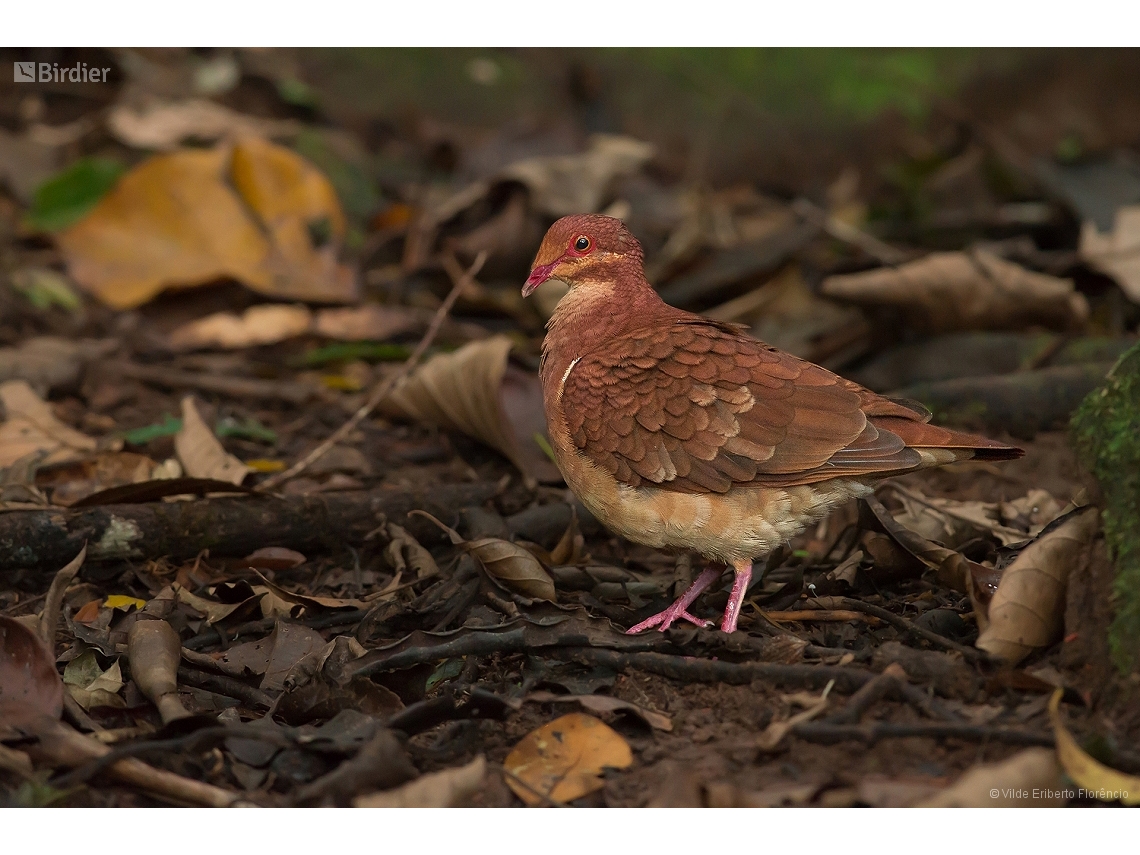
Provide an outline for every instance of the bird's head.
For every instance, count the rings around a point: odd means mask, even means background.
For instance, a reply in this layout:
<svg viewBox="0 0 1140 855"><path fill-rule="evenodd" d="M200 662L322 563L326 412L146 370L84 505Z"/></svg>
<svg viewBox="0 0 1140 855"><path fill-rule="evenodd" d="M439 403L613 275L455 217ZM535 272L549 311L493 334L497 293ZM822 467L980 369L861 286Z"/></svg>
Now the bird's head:
<svg viewBox="0 0 1140 855"><path fill-rule="evenodd" d="M612 282L620 269L630 267L640 276L642 268L642 250L639 243L620 220L602 215L583 214L564 217L555 222L547 232L537 253L529 276L522 290L522 296L528 296L549 278L561 280L573 288L594 283Z"/></svg>

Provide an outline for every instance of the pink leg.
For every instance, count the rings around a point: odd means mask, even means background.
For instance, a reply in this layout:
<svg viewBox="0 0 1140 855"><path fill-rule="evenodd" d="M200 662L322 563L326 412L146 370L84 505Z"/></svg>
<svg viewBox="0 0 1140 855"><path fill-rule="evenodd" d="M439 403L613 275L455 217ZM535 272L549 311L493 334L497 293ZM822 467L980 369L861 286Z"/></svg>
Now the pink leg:
<svg viewBox="0 0 1140 855"><path fill-rule="evenodd" d="M686 620L700 627L708 627L711 622L694 617L687 612L688 606L707 588L720 577L723 571L721 568L706 568L678 600L674 602L670 607L627 630L627 634L634 634L656 626L661 631L665 631L678 619Z"/></svg>
<svg viewBox="0 0 1140 855"><path fill-rule="evenodd" d="M733 562L735 577L731 594L725 610L721 626L722 632L731 633L735 631L745 595L752 575L752 562Z"/></svg>

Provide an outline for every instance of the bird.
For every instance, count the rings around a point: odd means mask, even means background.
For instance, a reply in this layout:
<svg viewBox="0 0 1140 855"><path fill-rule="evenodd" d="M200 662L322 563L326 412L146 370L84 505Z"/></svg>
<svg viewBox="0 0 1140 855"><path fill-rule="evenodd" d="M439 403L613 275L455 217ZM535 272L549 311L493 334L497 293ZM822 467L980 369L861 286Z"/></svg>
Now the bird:
<svg viewBox="0 0 1140 855"><path fill-rule="evenodd" d="M568 285L547 324L539 370L550 445L567 485L591 513L611 531L647 547L700 552L710 562L672 606L626 630L632 634L655 627L662 632L681 620L706 628L712 623L690 613L693 602L731 566L735 578L719 629L734 632L756 562L853 497L867 496L881 478L968 459L1007 460L1022 456L1024 450L979 436L929 424L931 413L915 402L881 395L748 335L742 325L722 323L666 304L645 277L642 246L621 220L592 213L559 218L546 232L521 293L524 298L552 278Z"/></svg>

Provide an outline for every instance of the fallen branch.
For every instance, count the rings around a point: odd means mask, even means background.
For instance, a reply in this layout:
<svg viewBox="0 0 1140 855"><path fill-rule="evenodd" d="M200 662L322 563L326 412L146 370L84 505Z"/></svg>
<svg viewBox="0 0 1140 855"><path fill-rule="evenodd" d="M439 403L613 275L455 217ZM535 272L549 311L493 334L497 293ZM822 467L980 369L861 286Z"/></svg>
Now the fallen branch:
<svg viewBox="0 0 1140 855"><path fill-rule="evenodd" d="M120 361L103 363L98 368L109 376L135 379L160 387L177 390L194 389L224 395L238 399L279 400L296 405L304 404L319 394L316 388L299 382L239 377L190 371L161 366L147 366Z"/></svg>
<svg viewBox="0 0 1140 855"><path fill-rule="evenodd" d="M408 377L434 339L447 314L463 291L467 290L487 259L487 251L481 251L468 270L460 276L455 275L452 266L444 265L453 278L453 288L436 312L422 338L398 372L387 377L377 385L368 399L351 417L318 446L290 468L270 477L260 485L260 490L269 491L301 473L343 439Z"/></svg>
<svg viewBox="0 0 1140 855"><path fill-rule="evenodd" d="M213 557L246 555L258 548L273 545L308 552L362 542L381 516L415 530L424 525L417 520L404 521L405 515L413 509L425 509L436 516L448 517L464 506L479 504L494 494L498 487L488 481L471 484L444 485L412 491L381 488L369 491L279 497L269 496L228 497L180 502L99 506L90 508L19 511L0 514L0 566L7 571L34 570L47 576L74 558L86 540L88 561L143 560L165 557L175 561L190 560L207 548Z"/></svg>

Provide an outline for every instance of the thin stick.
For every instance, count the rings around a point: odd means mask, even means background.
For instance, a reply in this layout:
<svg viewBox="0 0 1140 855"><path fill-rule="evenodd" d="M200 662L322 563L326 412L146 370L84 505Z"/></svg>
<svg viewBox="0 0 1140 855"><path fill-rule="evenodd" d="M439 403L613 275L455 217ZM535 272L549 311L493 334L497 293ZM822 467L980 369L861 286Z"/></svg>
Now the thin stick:
<svg viewBox="0 0 1140 855"><path fill-rule="evenodd" d="M288 469L271 477L260 485L261 490L268 491L301 473L330 450L335 444L342 440L382 402L396 388L406 380L436 336L446 316L460 295L471 285L487 259L487 251L481 251L472 264L461 276L454 275L459 266L445 263L445 268L453 280L453 287L434 315L424 335L399 371L383 380L374 390L365 404L323 442L301 460Z"/></svg>
<svg viewBox="0 0 1140 855"><path fill-rule="evenodd" d="M872 235L856 227L839 220L809 201L801 198L792 203L793 210L802 217L822 227L831 237L858 247L885 265L896 266L906 261L908 254L892 246Z"/></svg>
<svg viewBox="0 0 1140 855"><path fill-rule="evenodd" d="M849 597L831 597L830 600L835 604L879 618L898 629L923 639L935 645L961 654L963 658L972 663L983 663L992 661L990 656L983 651L960 644L922 627L903 617L876 606Z"/></svg>

